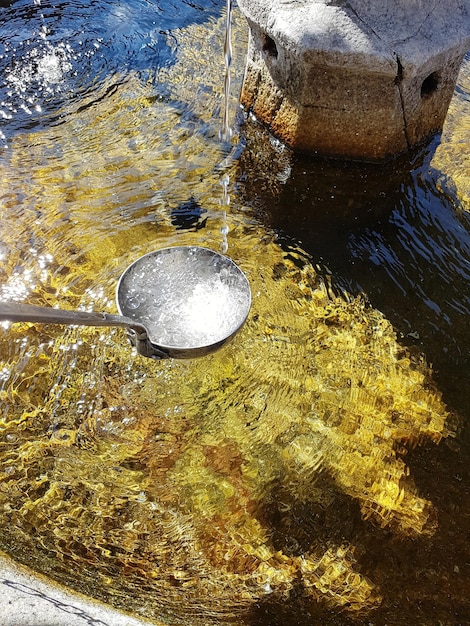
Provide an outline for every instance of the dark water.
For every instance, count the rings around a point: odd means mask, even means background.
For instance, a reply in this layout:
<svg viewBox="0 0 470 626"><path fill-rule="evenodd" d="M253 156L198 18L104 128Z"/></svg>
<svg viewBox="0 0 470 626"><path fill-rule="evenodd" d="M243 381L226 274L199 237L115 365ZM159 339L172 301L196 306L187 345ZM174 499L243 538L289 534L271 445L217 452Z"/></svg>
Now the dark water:
<svg viewBox="0 0 470 626"><path fill-rule="evenodd" d="M287 154L274 143L261 157L257 151L260 130L247 127L248 148L241 157L242 169L240 189L264 222L276 230L281 244L287 252L300 246L336 294L365 294L371 305L382 311L396 328L400 342L416 354L423 354L433 367L433 374L449 408L457 416L458 432L456 439L437 448L431 445L412 451L406 459L419 488L438 506L439 530L431 541L402 542L369 533L363 545L391 575L383 583L388 587L387 600L370 617L357 620L305 606L300 602L295 616L270 604L261 607L256 619L267 625L315 623L336 625L363 624L436 624L457 625L470 623L468 592L470 576L470 544L468 530L470 515L470 321L470 211L458 198L453 181L433 165L433 158L441 137L436 137L413 154L403 156L385 165L362 164ZM456 92L467 102L469 95L460 85ZM274 177L266 174L272 163L278 163Z"/></svg>
<svg viewBox="0 0 470 626"><path fill-rule="evenodd" d="M135 72L144 80L153 81L156 95L166 97L166 86L155 81L156 70L173 63L179 42L172 32L188 24L202 22L219 13L224 0L192 1L133 0L120 2L106 0L83 2L75 0L64 2L45 0L19 0L3 3L0 9L0 130L6 139L19 130L39 128L62 122L67 114L75 112L112 93L130 72Z"/></svg>

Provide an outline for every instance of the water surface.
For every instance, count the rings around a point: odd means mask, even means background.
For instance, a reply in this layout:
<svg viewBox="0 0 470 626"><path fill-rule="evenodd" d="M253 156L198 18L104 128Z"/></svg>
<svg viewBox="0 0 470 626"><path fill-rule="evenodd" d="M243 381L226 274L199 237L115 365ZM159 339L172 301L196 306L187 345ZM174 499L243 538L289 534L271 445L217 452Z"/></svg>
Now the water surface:
<svg viewBox="0 0 470 626"><path fill-rule="evenodd" d="M468 306L469 244L468 141L469 59L465 61L444 135L419 151L382 168L295 157L262 133L254 123L244 125L237 104L247 38L246 25L235 10L230 118L235 132L230 142L218 139L223 120L225 2L72 2L16 1L0 8L2 103L0 297L51 306L115 311L114 289L122 270L142 254L167 245L202 245L227 252L249 276L254 306L246 326L224 350L202 360L153 362L135 354L122 331L5 323L0 338L0 490L1 548L16 559L76 589L155 620L176 624L410 624L463 623L470 611L467 591L470 578L467 529L470 516L468 410Z"/></svg>

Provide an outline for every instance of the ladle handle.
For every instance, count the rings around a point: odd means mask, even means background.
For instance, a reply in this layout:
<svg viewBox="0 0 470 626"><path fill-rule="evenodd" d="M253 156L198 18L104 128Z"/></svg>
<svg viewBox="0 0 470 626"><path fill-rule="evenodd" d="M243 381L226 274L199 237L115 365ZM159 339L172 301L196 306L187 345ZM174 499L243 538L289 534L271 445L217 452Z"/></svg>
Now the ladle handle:
<svg viewBox="0 0 470 626"><path fill-rule="evenodd" d="M0 302L0 320L4 321L19 322L33 322L72 325L101 326L114 326L130 328L141 335L147 332L144 326L127 317L109 314L102 312L93 312L58 309L52 308L13 302Z"/></svg>

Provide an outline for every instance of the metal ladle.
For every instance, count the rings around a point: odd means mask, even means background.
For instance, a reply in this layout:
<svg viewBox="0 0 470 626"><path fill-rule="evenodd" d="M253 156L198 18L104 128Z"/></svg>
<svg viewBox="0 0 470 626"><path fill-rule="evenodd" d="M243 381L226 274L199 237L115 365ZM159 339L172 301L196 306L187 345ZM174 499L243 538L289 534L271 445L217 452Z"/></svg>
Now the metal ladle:
<svg viewBox="0 0 470 626"><path fill-rule="evenodd" d="M239 267L230 259L208 248L193 246L176 246L151 252L139 258L124 271L119 280L116 290L116 303L120 315L114 315L103 312L90 312L58 309L13 302L0 302L0 320L15 322L33 322L74 325L126 327L131 342L141 355L155 359L170 358L192 358L207 355L221 347L232 338L245 322L251 306L251 293L248 280Z"/></svg>

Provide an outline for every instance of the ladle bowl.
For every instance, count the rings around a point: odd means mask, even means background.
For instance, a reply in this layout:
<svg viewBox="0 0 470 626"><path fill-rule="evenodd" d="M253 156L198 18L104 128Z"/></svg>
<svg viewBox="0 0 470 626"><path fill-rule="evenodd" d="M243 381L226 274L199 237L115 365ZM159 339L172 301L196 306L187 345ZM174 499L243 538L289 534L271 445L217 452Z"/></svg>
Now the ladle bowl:
<svg viewBox="0 0 470 626"><path fill-rule="evenodd" d="M116 287L116 302L120 316L107 313L65 310L13 302L0 302L0 320L15 322L32 322L96 326L118 326L127 328L130 341L141 355L155 359L170 358L194 358L209 354L220 348L235 335L245 322L251 306L251 292L248 280L242 271L231 259L207 248L195 246L175 246L151 252L137 259L122 274Z"/></svg>

